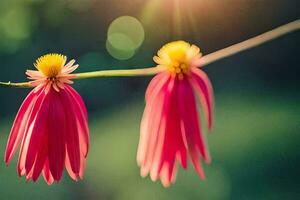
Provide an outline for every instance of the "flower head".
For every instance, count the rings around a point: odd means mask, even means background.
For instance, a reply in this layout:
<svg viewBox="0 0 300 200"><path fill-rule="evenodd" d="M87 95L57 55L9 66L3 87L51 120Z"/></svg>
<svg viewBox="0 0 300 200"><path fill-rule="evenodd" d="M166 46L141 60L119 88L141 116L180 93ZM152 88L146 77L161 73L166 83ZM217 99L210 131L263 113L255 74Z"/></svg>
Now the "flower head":
<svg viewBox="0 0 300 200"><path fill-rule="evenodd" d="M174 41L176 42L172 42L165 45L159 50L157 54L159 56L154 56L154 61L160 66L167 68L167 69L173 76L177 75L178 77L182 79L184 75L189 73L192 66L193 66L193 62L201 57L200 49L196 46L183 41Z"/></svg>
<svg viewBox="0 0 300 200"><path fill-rule="evenodd" d="M45 77L49 77L50 78L55 77L60 73L66 62L67 57L59 54L48 54L43 56L42 56L36 60L36 64L35 62L34 65L40 72L42 72Z"/></svg>
<svg viewBox="0 0 300 200"><path fill-rule="evenodd" d="M11 160L19 145L21 145L17 169L20 176L25 175L28 180L36 181L42 172L45 180L49 185L56 181L58 182L61 178L65 166L70 176L75 180L82 178L89 146L89 131L87 121L87 111L81 96L67 83L73 83L69 79L75 76L68 73L72 73L79 65L72 65L76 62L72 60L66 65L66 57L58 54L49 54L39 58L34 65L40 71L27 70L27 74L31 80L31 84L35 87L28 95L21 106L15 119L8 141L5 154L5 161L7 165Z"/></svg>
<svg viewBox="0 0 300 200"><path fill-rule="evenodd" d="M52 86L58 93L60 89L64 89L64 85L67 84L72 84L73 82L74 81L69 80L75 77L75 76L69 73L71 73L77 69L78 65L78 64L74 65L75 61L76 60L72 60L65 64L67 59L66 56L59 54L48 54L38 58L34 64L34 65L38 71L32 70L27 70L26 73L28 76L28 78L32 80L31 83L32 86L39 86L35 88L37 90L43 87L47 87L46 88L45 92L47 93Z"/></svg>
<svg viewBox="0 0 300 200"><path fill-rule="evenodd" d="M177 162L180 162L183 168L187 169L187 160L190 158L197 173L201 178L204 178L204 173L201 166L201 157L209 164L210 158L204 136L201 129L196 103L196 98L200 101L207 120L208 129L212 128L212 115L213 93L211 84L205 73L194 65L194 62L198 60L201 56L199 48L183 41L177 41L164 45L158 52L158 56L154 56L154 61L165 70L154 77L151 81L146 92L146 105L141 124L141 128L140 139L137 156L137 161L141 168L141 176L147 176L150 172L150 176L153 181L160 177L163 186L168 186L175 181L177 168Z"/></svg>

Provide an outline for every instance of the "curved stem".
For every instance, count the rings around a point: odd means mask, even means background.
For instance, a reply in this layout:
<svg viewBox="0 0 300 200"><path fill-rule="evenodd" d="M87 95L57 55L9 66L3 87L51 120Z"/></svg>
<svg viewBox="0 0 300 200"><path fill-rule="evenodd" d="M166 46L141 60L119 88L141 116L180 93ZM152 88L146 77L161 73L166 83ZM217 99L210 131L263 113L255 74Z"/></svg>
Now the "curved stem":
<svg viewBox="0 0 300 200"><path fill-rule="evenodd" d="M219 60L230 56L259 45L294 31L300 29L300 20L297 20L290 23L284 25L262 34L247 40L228 47L204 56L197 61L196 65L200 67L204 66ZM73 75L77 76L73 79L82 79L104 77L122 77L143 76L147 76L154 75L164 70L158 67L152 67L150 68L133 69L115 70L104 70L91 72L79 73ZM32 87L29 82L18 83L4 82L0 82L0 87L6 87L27 88Z"/></svg>

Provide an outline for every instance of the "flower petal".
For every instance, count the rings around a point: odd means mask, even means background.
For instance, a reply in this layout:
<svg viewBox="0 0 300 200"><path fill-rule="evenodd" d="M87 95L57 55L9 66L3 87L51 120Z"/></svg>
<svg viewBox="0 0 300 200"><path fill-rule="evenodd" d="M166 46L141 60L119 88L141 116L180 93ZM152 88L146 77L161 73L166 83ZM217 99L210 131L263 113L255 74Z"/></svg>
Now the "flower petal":
<svg viewBox="0 0 300 200"><path fill-rule="evenodd" d="M38 151L34 165L32 177L33 181L36 181L40 175L44 167L46 160L48 156L48 132L44 133L42 137L43 137L40 142L39 151Z"/></svg>
<svg viewBox="0 0 300 200"><path fill-rule="evenodd" d="M167 79L169 79L170 76L169 73L165 72L166 73L161 73L155 76L150 82L147 88L145 98L147 102L151 95L152 96L155 92L155 88L161 88L165 83Z"/></svg>
<svg viewBox="0 0 300 200"><path fill-rule="evenodd" d="M50 103L48 119L48 132L49 130L48 139L48 145L49 151L48 155L49 163L49 167L54 180L58 182L61 178L64 166L65 160L65 140L66 134L65 115L64 110L61 99L60 93L53 90L49 90L49 95L51 103Z"/></svg>
<svg viewBox="0 0 300 200"><path fill-rule="evenodd" d="M172 95L174 91L175 78L173 77L172 77L167 86L165 91L162 91L162 95L164 95L164 105L163 107L161 123L158 132L158 137L155 145L155 149L151 159L152 159L150 175L152 180L156 180L164 164L172 165L172 167L174 166L175 156L175 154L172 158L172 151L167 151L170 150L166 146L170 144L170 138L168 137L170 133L168 129L169 124L170 120L170 112L172 101ZM169 147L174 149L174 146Z"/></svg>
<svg viewBox="0 0 300 200"><path fill-rule="evenodd" d="M31 169L30 168L27 172L25 169L25 166L26 158L28 150L29 143L34 125L35 120L37 115L46 96L44 90L40 90L39 93L35 94L37 95L37 99L30 113L29 117L27 121L26 127L24 132L24 136L22 140L20 152L18 162L18 170L19 176L26 174L24 173L29 173Z"/></svg>
<svg viewBox="0 0 300 200"><path fill-rule="evenodd" d="M48 124L47 124L49 109L49 99L47 95L46 95L44 99L41 103L40 107L36 115L34 120L31 125L32 129L29 129L31 132L26 139L30 140L28 142L26 158L25 165L26 172L29 172L32 168L34 164L35 161L39 163L42 166L38 166L38 171L41 171L43 167L43 160L44 162L46 156L44 152L45 146L47 146L48 145L43 142L47 139L48 135L47 130L48 132ZM35 176L37 175L35 171ZM39 158L36 157L38 156Z"/></svg>
<svg viewBox="0 0 300 200"><path fill-rule="evenodd" d="M157 85L153 91L146 104L146 107L144 112L142 121L141 125L141 129L140 140L138 149L137 160L138 164L141 165L141 171L145 171L142 174L146 175L150 169L151 161L146 159L153 154L153 150L152 150L155 146L162 116L164 101L164 95L163 91L167 88L169 80L170 75L167 75L167 79L164 77L162 77L162 84Z"/></svg>
<svg viewBox="0 0 300 200"><path fill-rule="evenodd" d="M152 165L153 157L155 153L157 144L160 141L164 141L162 140L164 139L160 137L164 137L164 133L160 133L161 126L163 126L164 105L164 103L165 105L163 92L159 92L162 93L158 96L157 96L155 101L152 102L155 103L155 106L151 106L152 108L150 112L149 117L147 124L146 130L147 130L144 134L145 139L144 137L145 142L140 144L142 146L139 146L139 153L140 153L139 157L141 164L141 174L142 176L146 176L150 170ZM161 89L164 90L167 88L168 83ZM143 147L142 145L143 143L144 145Z"/></svg>
<svg viewBox="0 0 300 200"><path fill-rule="evenodd" d="M43 174L44 180L48 183L46 184L50 185L52 184L54 180L50 170L48 157L45 162L45 164L43 170Z"/></svg>
<svg viewBox="0 0 300 200"><path fill-rule="evenodd" d="M179 110L181 114L181 124L182 128L183 136L186 140L188 147L189 152L195 169L198 174L201 178L204 178L204 174L199 162L200 158L198 154L198 150L200 152L206 162L210 162L210 157L206 145L204 137L201 132L200 125L200 120L199 122L197 111L195 99L192 88L187 79L183 79L179 85L178 97L179 105Z"/></svg>
<svg viewBox="0 0 300 200"><path fill-rule="evenodd" d="M77 128L79 132L79 138L81 150L85 157L87 156L89 148L89 131L87 119L87 111L84 103L81 97L71 86L67 85L65 85L66 90L69 97L69 101L74 103L71 104L72 107L73 105L73 110L74 110L77 123Z"/></svg>
<svg viewBox="0 0 300 200"><path fill-rule="evenodd" d="M196 68L192 70L192 72L190 81L198 97L203 108L204 113L206 118L209 130L213 129L212 128L213 118L213 91L211 83L209 79L205 73L199 69L197 68Z"/></svg>
<svg viewBox="0 0 300 200"><path fill-rule="evenodd" d="M68 161L66 165L66 166L70 166L70 169L67 168L69 173L71 177L75 180L77 180L79 176L80 168L80 153L79 134L76 125L76 121L74 108L75 106L73 105L75 102L70 101L70 99L68 95L66 90L62 90L61 93L62 104L63 104L65 115L65 121L67 130L66 133L66 150L67 154L66 161ZM72 173L70 173L71 169Z"/></svg>
<svg viewBox="0 0 300 200"><path fill-rule="evenodd" d="M36 101L37 97L36 93L33 92L35 91L31 91L23 102L18 112L13 124L8 141L7 143L5 155L5 163L8 164L11 159L16 151L17 147L20 143L24 135L27 122L31 112L32 108Z"/></svg>

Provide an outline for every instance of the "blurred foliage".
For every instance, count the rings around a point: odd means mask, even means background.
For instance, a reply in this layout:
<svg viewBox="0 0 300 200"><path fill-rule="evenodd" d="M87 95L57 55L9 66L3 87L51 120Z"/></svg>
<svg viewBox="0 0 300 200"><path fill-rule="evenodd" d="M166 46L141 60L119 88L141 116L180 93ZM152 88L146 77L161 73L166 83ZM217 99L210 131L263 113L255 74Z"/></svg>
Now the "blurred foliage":
<svg viewBox="0 0 300 200"><path fill-rule="evenodd" d="M101 199L108 200L143 199L147 200L194 199L224 200L229 199L245 200L252 199L299 199L300 178L299 127L300 96L299 89L300 82L299 31L256 48L217 62L204 68L213 82L216 95L216 126L212 134L207 136L213 160L212 165L204 166L207 177L207 181L200 181L191 168L187 171L180 170L176 184L167 189L163 188L159 182L153 184L148 178L141 179L135 158L139 134L139 124L143 109L144 92L150 77L122 78L108 78L76 81L74 86L84 98L90 114L91 136L91 146L85 179L75 184L66 174L60 184L49 187L41 179L37 184L27 183L24 178L18 178L16 170L16 160L8 167L0 163L0 199ZM109 0L0 0L0 81L25 81L25 69L32 69L34 60L40 55L51 52L65 53L70 59L75 58L80 65L78 72L106 69L138 68L153 65L152 58L160 46L170 40L183 39L199 45L205 54L238 42L283 24L299 18L299 0L244 0L197 0L175 1L181 3L175 14L173 0ZM125 15L134 17L141 21L145 32L144 42L130 60L119 61L110 56L106 49L106 39L109 26L114 19ZM0 158L2 160L6 140L15 114L28 91L27 89L0 88L0 147L2 151Z"/></svg>

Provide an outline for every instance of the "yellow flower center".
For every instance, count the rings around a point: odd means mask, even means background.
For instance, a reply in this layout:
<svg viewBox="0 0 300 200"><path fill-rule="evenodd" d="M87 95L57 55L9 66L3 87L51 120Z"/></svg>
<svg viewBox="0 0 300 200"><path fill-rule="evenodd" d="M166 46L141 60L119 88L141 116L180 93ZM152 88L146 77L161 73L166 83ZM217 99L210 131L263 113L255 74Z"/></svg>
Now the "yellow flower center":
<svg viewBox="0 0 300 200"><path fill-rule="evenodd" d="M167 67L170 73L174 75L178 75L180 77L184 76L183 75L188 73L192 63L192 61L196 59L201 57L200 49L196 46L195 45L191 45L188 43L184 41L174 41L176 42L171 42L165 45L158 51L157 56L154 56L154 60L158 65Z"/></svg>
<svg viewBox="0 0 300 200"><path fill-rule="evenodd" d="M66 56L59 54L47 54L38 58L34 64L35 67L47 77L49 78L53 78L57 76L61 71L66 62Z"/></svg>

